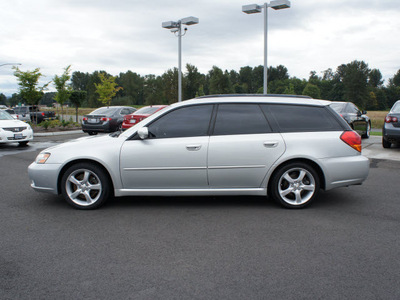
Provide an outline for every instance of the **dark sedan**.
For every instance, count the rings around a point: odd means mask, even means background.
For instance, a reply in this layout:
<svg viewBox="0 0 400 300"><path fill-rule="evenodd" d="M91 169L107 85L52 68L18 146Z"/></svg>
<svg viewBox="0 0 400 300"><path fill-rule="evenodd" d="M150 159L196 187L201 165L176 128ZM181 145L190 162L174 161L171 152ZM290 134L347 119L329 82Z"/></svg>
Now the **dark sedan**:
<svg viewBox="0 0 400 300"><path fill-rule="evenodd" d="M329 105L332 108L343 117L344 120L349 124L352 129L356 131L360 134L362 138L369 138L371 129L371 122L368 116L366 111L360 111L356 105L350 102L333 102Z"/></svg>
<svg viewBox="0 0 400 300"><path fill-rule="evenodd" d="M382 146L385 148L390 148L392 143L393 144L400 143L400 100L398 100L393 106L388 114L385 119L385 122L382 131Z"/></svg>
<svg viewBox="0 0 400 300"><path fill-rule="evenodd" d="M131 107L117 106L110 106L108 107L102 107L95 110L89 114L83 117L82 126L82 130L90 135L96 134L99 132L112 132L116 131L121 130L122 123L125 115L133 113L136 109Z"/></svg>

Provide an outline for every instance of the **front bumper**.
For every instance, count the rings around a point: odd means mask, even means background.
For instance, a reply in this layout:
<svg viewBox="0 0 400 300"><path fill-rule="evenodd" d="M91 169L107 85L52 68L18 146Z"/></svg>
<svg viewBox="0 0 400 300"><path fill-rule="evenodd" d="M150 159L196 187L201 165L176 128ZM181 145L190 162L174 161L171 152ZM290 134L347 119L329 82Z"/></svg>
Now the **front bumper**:
<svg viewBox="0 0 400 300"><path fill-rule="evenodd" d="M61 166L60 164L38 164L33 161L28 168L28 175L31 181L31 187L37 191L55 194L59 194L58 187L58 178Z"/></svg>
<svg viewBox="0 0 400 300"><path fill-rule="evenodd" d="M10 143L21 142L25 142L33 140L33 130L29 129L24 130L20 132L14 132L6 130L0 129L0 143Z"/></svg>

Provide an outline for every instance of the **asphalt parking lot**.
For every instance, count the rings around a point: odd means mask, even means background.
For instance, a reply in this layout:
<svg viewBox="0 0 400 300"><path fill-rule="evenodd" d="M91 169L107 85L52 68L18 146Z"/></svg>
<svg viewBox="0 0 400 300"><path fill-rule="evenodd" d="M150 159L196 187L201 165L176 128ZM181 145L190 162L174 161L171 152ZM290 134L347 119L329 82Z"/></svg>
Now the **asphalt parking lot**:
<svg viewBox="0 0 400 300"><path fill-rule="evenodd" d="M84 134L59 136L39 137L27 148L0 145L1 190L0 213L0 299L324 299L400 299L400 255L399 251L400 209L398 186L400 175L400 148L383 149L377 136L364 141L363 153L371 159L370 175L363 185L322 192L319 201L306 210L284 210L267 199L256 197L186 197L176 198L154 197L127 197L116 199L101 209L93 211L79 211L71 208L59 197L35 192L30 188L26 168L43 148Z"/></svg>

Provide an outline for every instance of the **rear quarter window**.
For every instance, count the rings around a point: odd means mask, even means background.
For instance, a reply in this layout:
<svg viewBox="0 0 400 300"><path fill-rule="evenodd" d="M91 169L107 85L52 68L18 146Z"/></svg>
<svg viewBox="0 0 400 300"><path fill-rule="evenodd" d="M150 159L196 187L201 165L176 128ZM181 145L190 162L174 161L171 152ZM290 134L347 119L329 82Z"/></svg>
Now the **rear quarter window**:
<svg viewBox="0 0 400 300"><path fill-rule="evenodd" d="M339 122L338 118L335 118L333 111L330 111L328 107L324 107L305 105L296 105L266 104L261 106L268 119L272 119L278 128L280 132L309 132L332 131L340 131L344 129L343 125Z"/></svg>

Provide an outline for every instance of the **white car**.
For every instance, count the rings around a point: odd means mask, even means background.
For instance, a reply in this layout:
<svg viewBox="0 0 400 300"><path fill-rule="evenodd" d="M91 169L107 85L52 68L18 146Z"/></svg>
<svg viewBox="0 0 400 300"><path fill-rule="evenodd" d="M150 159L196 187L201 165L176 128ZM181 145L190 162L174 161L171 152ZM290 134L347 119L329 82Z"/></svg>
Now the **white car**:
<svg viewBox="0 0 400 300"><path fill-rule="evenodd" d="M19 120L14 119L11 115L4 111L0 109L0 143L18 143L22 146L24 146L33 139L33 131L30 125L26 123Z"/></svg>

